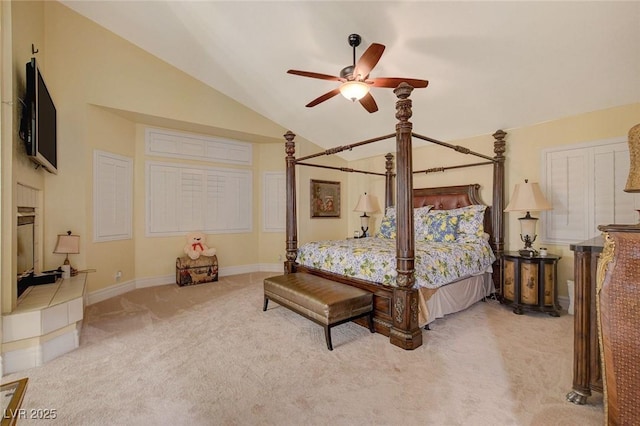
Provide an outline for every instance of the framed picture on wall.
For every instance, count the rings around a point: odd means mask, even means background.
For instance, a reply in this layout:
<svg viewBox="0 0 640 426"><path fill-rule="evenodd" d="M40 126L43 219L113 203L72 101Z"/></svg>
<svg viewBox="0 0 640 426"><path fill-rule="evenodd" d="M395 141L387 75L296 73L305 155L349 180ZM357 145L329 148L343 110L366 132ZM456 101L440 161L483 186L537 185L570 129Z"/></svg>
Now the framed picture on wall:
<svg viewBox="0 0 640 426"><path fill-rule="evenodd" d="M310 210L312 218L340 218L340 182L319 180L310 179Z"/></svg>

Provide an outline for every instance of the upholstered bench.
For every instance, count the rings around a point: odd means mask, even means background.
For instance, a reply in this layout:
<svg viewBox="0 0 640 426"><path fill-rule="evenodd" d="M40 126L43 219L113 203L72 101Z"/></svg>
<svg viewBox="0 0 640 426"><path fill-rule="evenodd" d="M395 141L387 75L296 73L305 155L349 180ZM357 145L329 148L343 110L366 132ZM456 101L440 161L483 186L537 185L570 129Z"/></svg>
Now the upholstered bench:
<svg viewBox="0 0 640 426"><path fill-rule="evenodd" d="M264 302L263 311L267 310L268 301L271 300L323 326L325 330L326 343L329 350L333 350L331 339L331 328L335 326L367 315L370 332L374 333L373 316L373 293L344 284L306 273L292 273L264 279Z"/></svg>

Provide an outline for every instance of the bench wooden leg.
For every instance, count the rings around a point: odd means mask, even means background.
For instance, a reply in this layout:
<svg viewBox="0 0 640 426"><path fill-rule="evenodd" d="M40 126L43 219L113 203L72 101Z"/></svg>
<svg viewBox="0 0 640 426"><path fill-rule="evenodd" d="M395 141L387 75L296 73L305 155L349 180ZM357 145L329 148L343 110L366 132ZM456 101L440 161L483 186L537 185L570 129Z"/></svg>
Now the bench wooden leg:
<svg viewBox="0 0 640 426"><path fill-rule="evenodd" d="M375 333L375 330L373 318L373 312L372 310L368 317L368 323L369 329L371 333Z"/></svg>
<svg viewBox="0 0 640 426"><path fill-rule="evenodd" d="M331 339L331 335L330 326L326 325L324 326L325 332L326 341L327 345L327 347L331 352L333 349Z"/></svg>
<svg viewBox="0 0 640 426"><path fill-rule="evenodd" d="M267 296L265 294L264 298L263 311L266 311L267 309L268 302L269 300Z"/></svg>

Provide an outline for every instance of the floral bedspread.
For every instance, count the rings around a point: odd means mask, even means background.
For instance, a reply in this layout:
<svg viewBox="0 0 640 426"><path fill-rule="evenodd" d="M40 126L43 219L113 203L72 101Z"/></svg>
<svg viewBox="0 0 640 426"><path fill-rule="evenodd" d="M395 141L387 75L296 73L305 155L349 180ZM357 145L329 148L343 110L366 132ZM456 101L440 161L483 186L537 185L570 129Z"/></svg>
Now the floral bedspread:
<svg viewBox="0 0 640 426"><path fill-rule="evenodd" d="M396 241L392 239L369 237L371 238L320 241L305 244L298 249L298 262L303 265L339 274L396 287ZM489 269L495 260L495 256L486 240L480 238L471 242L457 242L449 243L420 241L415 243L415 275L416 287L436 288L461 278L484 272Z"/></svg>

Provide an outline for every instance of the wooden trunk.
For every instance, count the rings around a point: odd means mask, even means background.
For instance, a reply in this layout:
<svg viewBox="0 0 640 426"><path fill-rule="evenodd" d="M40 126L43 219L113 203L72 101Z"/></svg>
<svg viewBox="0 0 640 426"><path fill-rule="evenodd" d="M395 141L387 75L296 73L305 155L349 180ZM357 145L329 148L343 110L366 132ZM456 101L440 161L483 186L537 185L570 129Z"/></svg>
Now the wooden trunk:
<svg viewBox="0 0 640 426"><path fill-rule="evenodd" d="M176 283L180 286L186 286L218 281L218 265L217 256L201 256L197 259L193 260L186 256L177 258L176 263Z"/></svg>

